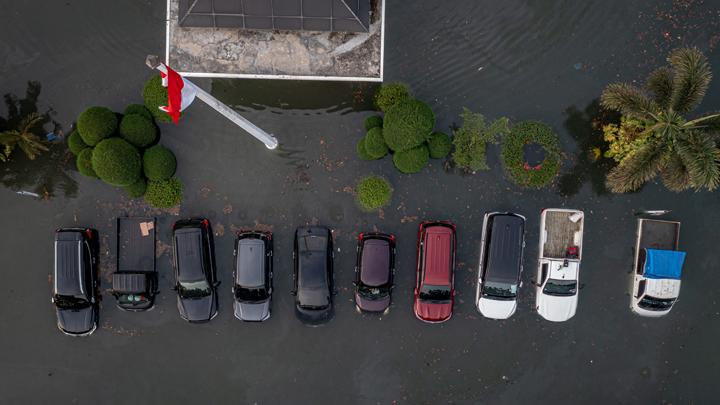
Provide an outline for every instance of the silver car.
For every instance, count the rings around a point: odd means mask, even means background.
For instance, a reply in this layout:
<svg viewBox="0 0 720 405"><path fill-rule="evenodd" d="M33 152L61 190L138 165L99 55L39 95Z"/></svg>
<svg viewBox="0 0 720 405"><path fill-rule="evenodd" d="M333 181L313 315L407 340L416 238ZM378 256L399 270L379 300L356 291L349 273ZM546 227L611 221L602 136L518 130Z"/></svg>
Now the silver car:
<svg viewBox="0 0 720 405"><path fill-rule="evenodd" d="M271 311L272 283L272 236L269 232L253 231L237 233L234 252L235 262L233 277L234 313L235 317L243 321L256 322L264 321L270 317Z"/></svg>

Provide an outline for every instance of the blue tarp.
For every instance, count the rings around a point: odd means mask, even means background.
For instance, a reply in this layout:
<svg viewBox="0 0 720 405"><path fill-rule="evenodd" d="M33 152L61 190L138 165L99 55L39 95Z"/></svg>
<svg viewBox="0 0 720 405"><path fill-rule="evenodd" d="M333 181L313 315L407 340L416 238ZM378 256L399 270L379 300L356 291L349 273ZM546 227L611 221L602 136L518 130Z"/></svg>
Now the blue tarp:
<svg viewBox="0 0 720 405"><path fill-rule="evenodd" d="M652 279L680 279L686 252L666 250L646 249L647 254L644 269L644 277Z"/></svg>

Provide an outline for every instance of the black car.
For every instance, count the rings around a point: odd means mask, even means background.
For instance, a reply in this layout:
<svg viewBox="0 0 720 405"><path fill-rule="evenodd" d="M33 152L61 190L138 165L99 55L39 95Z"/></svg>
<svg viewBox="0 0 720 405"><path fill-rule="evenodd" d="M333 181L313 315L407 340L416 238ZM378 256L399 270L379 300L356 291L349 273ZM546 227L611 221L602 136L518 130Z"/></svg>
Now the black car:
<svg viewBox="0 0 720 405"><path fill-rule="evenodd" d="M317 325L332 319L332 298L334 294L333 279L333 244L331 232L328 228L317 226L309 226L307 227L300 227L296 230L294 242L294 284L293 293L295 300L296 314L301 321L311 325Z"/></svg>
<svg viewBox="0 0 720 405"><path fill-rule="evenodd" d="M218 302L216 288L219 284L217 280L212 231L208 219L188 219L177 221L173 226L173 247L176 284L174 288L178 293L177 306L182 318L190 322L207 322L216 316L218 312Z"/></svg>
<svg viewBox="0 0 720 405"><path fill-rule="evenodd" d="M235 264L233 275L234 315L240 320L257 322L267 320L270 316L272 285L272 236L269 232L253 231L247 231L237 233L234 252Z"/></svg>
<svg viewBox="0 0 720 405"><path fill-rule="evenodd" d="M97 327L99 314L97 289L98 285L97 272L98 254L97 231L89 228L65 228L56 230L54 245L55 256L52 298L56 311L58 328L65 334L75 336L86 336L94 332Z"/></svg>
<svg viewBox="0 0 720 405"><path fill-rule="evenodd" d="M393 287L393 283L395 260L395 236L381 233L361 233L358 238L355 285L355 297L356 307L359 312L376 312L383 313L388 311L391 303L391 291Z"/></svg>

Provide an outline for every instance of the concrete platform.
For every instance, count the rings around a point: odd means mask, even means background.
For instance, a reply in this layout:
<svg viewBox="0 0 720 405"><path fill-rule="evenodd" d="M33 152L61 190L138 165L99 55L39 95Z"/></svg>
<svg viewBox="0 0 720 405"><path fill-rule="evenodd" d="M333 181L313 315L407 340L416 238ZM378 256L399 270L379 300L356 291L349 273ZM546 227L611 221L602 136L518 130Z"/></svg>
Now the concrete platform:
<svg viewBox="0 0 720 405"><path fill-rule="evenodd" d="M178 0L167 0L166 51L165 62L186 77L252 78L269 79L348 81L364 81L381 82L383 78L384 26L384 0L376 0L373 9L369 33L354 33L287 31L257 31L217 28L185 28L178 25Z"/></svg>

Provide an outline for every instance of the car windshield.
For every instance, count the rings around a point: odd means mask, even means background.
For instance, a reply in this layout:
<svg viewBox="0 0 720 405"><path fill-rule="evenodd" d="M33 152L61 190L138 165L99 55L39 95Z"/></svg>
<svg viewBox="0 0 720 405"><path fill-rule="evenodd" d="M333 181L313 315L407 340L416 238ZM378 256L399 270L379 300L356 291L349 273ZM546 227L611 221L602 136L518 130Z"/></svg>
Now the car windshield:
<svg viewBox="0 0 720 405"><path fill-rule="evenodd" d="M483 285L482 292L482 296L485 297L502 300L507 300L514 299L517 295L517 285L509 283L493 282L488 281Z"/></svg>
<svg viewBox="0 0 720 405"><path fill-rule="evenodd" d="M638 304L641 308L652 311L662 311L670 309L675 302L675 298L663 299L645 295L639 302Z"/></svg>
<svg viewBox="0 0 720 405"><path fill-rule="evenodd" d="M73 309L75 310L85 308L91 304L85 299L80 297L57 295L55 298L55 303L58 308L63 309Z"/></svg>
<svg viewBox="0 0 720 405"><path fill-rule="evenodd" d="M211 291L210 285L208 284L206 280L197 280L199 281L187 282L180 282L178 291L181 298L188 299L196 299L205 297L210 295Z"/></svg>
<svg viewBox="0 0 720 405"><path fill-rule="evenodd" d="M235 298L239 301L249 301L253 302L266 300L269 296L267 289L263 286L247 288L238 286L236 286L235 291Z"/></svg>
<svg viewBox="0 0 720 405"><path fill-rule="evenodd" d="M577 282L574 280L563 280L549 279L546 283L543 289L543 293L548 295L555 296L574 296L577 292Z"/></svg>
<svg viewBox="0 0 720 405"><path fill-rule="evenodd" d="M148 303L148 299L145 295L139 294L122 294L118 296L118 303L122 305L140 305Z"/></svg>
<svg viewBox="0 0 720 405"><path fill-rule="evenodd" d="M390 289L388 284L383 285L379 286L369 286L359 282L358 287L358 293L363 297L367 299L378 299L386 297L389 293Z"/></svg>
<svg viewBox="0 0 720 405"><path fill-rule="evenodd" d="M443 286L431 285L427 284L423 285L419 293L419 298L423 300L438 301L448 301L451 296L451 291L449 286Z"/></svg>

